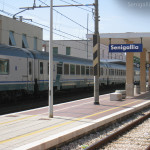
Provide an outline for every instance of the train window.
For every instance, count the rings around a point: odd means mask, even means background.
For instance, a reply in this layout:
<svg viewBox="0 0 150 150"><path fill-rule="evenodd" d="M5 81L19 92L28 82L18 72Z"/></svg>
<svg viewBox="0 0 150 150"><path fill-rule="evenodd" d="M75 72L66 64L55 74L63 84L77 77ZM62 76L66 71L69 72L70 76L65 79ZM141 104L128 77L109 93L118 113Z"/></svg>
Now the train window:
<svg viewBox="0 0 150 150"><path fill-rule="evenodd" d="M111 75L111 69L109 69L109 75Z"/></svg>
<svg viewBox="0 0 150 150"><path fill-rule="evenodd" d="M86 75L89 75L89 66L86 66Z"/></svg>
<svg viewBox="0 0 150 150"><path fill-rule="evenodd" d="M107 74L107 68L106 70L106 76Z"/></svg>
<svg viewBox="0 0 150 150"><path fill-rule="evenodd" d="M119 70L116 70L116 75L119 75Z"/></svg>
<svg viewBox="0 0 150 150"><path fill-rule="evenodd" d="M33 74L32 73L32 64L33 63L29 62L29 75Z"/></svg>
<svg viewBox="0 0 150 150"><path fill-rule="evenodd" d="M62 74L62 63L58 63L57 66L57 74Z"/></svg>
<svg viewBox="0 0 150 150"><path fill-rule="evenodd" d="M64 64L64 74L67 75L69 74L69 64Z"/></svg>
<svg viewBox="0 0 150 150"><path fill-rule="evenodd" d="M112 75L114 75L114 69L112 69Z"/></svg>
<svg viewBox="0 0 150 150"><path fill-rule="evenodd" d="M49 74L49 63L47 63L47 74Z"/></svg>
<svg viewBox="0 0 150 150"><path fill-rule="evenodd" d="M90 75L93 76L93 67L90 67Z"/></svg>
<svg viewBox="0 0 150 150"><path fill-rule="evenodd" d="M76 75L80 75L80 65L76 65Z"/></svg>
<svg viewBox="0 0 150 150"><path fill-rule="evenodd" d="M85 75L85 66L81 66L81 74L84 75Z"/></svg>
<svg viewBox="0 0 150 150"><path fill-rule="evenodd" d="M103 75L103 68L100 68L100 75Z"/></svg>
<svg viewBox="0 0 150 150"><path fill-rule="evenodd" d="M0 75L7 75L9 72L9 60L6 60L0 59Z"/></svg>
<svg viewBox="0 0 150 150"><path fill-rule="evenodd" d="M43 74L43 62L40 62L40 74Z"/></svg>
<svg viewBox="0 0 150 150"><path fill-rule="evenodd" d="M70 74L74 75L75 73L75 65L71 64L70 65Z"/></svg>

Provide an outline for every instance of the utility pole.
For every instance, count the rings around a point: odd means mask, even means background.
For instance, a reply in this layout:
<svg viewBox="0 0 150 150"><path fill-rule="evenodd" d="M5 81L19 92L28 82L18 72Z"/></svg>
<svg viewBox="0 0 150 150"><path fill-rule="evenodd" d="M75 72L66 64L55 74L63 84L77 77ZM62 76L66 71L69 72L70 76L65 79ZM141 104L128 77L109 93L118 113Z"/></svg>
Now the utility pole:
<svg viewBox="0 0 150 150"><path fill-rule="evenodd" d="M98 4L98 0L95 0L95 32L93 36L93 64L94 80L94 103L95 105L99 105L99 84L100 68L100 44L99 29L99 19Z"/></svg>
<svg viewBox="0 0 150 150"><path fill-rule="evenodd" d="M53 118L53 0L51 0L50 9L50 33L49 48L49 118Z"/></svg>
<svg viewBox="0 0 150 150"><path fill-rule="evenodd" d="M72 5L56 5L54 6L53 4L53 0L51 0L50 6L46 5L47 6L36 6L36 0L34 0L34 2L33 7L23 7L19 9L24 9L23 11L19 12L20 13L26 10L28 10L38 8L45 8L50 7L50 34L49 49L49 88L48 93L49 97L48 95L49 109L49 118L53 118L53 7L72 7L83 6L93 6L93 4L88 4L84 5L86 4ZM18 13L16 14L15 15L19 14Z"/></svg>
<svg viewBox="0 0 150 150"><path fill-rule="evenodd" d="M87 36L88 34L88 26L89 18L89 14L87 14ZM87 39L87 60L88 58L88 37Z"/></svg>

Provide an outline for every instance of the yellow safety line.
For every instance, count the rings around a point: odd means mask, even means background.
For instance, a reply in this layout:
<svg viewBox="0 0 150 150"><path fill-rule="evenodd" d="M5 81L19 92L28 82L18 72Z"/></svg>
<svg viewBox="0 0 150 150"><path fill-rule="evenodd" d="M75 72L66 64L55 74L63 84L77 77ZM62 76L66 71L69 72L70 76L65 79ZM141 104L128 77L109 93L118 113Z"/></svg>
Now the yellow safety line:
<svg viewBox="0 0 150 150"><path fill-rule="evenodd" d="M1 125L10 123L22 120L27 119L38 115L31 115L33 116L29 116L17 119L14 120L1 123L0 124Z"/></svg>
<svg viewBox="0 0 150 150"><path fill-rule="evenodd" d="M79 121L83 119L89 118L90 117L95 116L99 114L113 110L118 108L132 104L138 102L136 101L141 101L139 100L129 103L126 103L128 104L123 105L110 109L100 112L87 116L81 118L77 118L71 121L66 122L53 126L39 130L33 132L18 136L11 138L6 140L0 141L0 144L3 144L11 141L25 137L36 134L46 131L51 130L51 129L59 127L70 124L74 122Z"/></svg>

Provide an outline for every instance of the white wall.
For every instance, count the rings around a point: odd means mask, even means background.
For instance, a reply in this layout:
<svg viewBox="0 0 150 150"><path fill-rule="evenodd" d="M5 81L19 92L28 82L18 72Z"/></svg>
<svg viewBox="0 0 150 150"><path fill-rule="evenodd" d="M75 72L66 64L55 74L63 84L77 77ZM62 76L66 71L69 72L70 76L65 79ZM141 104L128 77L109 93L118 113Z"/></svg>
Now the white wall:
<svg viewBox="0 0 150 150"><path fill-rule="evenodd" d="M14 32L14 36L16 44L16 47L22 47L22 34L26 34L27 36L27 40L29 48L33 50L34 48L34 37L37 37L37 50L42 50L42 45L43 33L43 29L39 27L22 22L18 21L14 19L10 18L0 15L0 43L2 44L9 45L9 31L13 31Z"/></svg>
<svg viewBox="0 0 150 150"><path fill-rule="evenodd" d="M61 54L66 55L66 47L71 47L71 56L73 56L83 58L87 58L87 41L85 40L54 40L53 43L53 47L58 47L58 54ZM115 59L126 60L126 57L124 53L108 53L108 46L101 44L100 47L100 59ZM92 41L88 41L88 59L93 59L93 43ZM43 46L44 44L43 50L44 48L44 46L47 53L49 50L49 41L43 41Z"/></svg>

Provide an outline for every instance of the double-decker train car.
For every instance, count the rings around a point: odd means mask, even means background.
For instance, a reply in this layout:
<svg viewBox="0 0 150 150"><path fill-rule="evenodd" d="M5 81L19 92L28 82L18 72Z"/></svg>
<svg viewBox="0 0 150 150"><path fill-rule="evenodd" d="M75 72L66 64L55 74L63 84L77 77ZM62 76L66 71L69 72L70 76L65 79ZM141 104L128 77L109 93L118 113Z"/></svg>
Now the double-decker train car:
<svg viewBox="0 0 150 150"><path fill-rule="evenodd" d="M0 45L0 91L1 101L5 97L11 97L25 93L34 93L36 89L36 91L44 91L48 90L49 70L49 57L48 53L40 51L33 51L21 48L13 47L12 46ZM93 64L92 60L63 55L57 54L53 56L53 79L54 91L59 90L74 88L92 87L94 82L93 77L93 69L92 64ZM100 62L100 79L99 86L109 86L119 84L125 84L126 78L126 69L125 65L120 65L112 63L104 62ZM139 81L139 69L136 68L135 73L136 71L136 76L135 81Z"/></svg>

